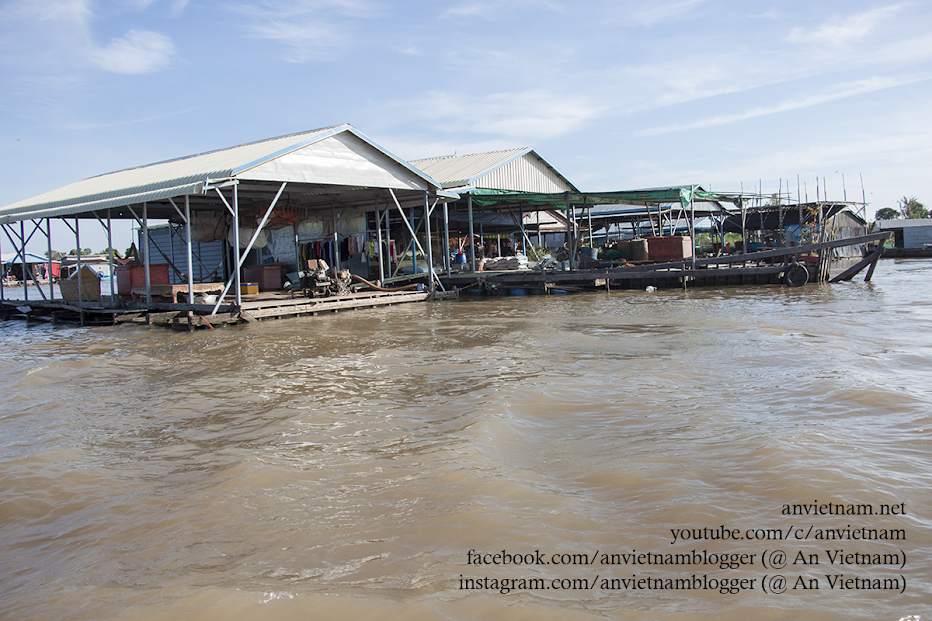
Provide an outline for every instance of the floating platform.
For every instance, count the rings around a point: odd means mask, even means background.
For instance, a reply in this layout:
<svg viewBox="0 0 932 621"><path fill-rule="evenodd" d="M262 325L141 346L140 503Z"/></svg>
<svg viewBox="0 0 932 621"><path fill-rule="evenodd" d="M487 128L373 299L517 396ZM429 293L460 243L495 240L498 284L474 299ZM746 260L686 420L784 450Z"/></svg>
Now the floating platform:
<svg viewBox="0 0 932 621"><path fill-rule="evenodd" d="M834 248L879 241L887 237L889 233L878 233L859 237L835 240L802 246L777 248L751 253L681 260L663 263L648 263L619 267L557 271L521 270L453 274L440 277L445 287L462 289L468 292L506 295L604 289L635 289L648 287L669 288L716 286L788 284L796 286L810 282L829 282L829 270L846 270L830 281L847 280L864 268L870 267L866 280L869 280L880 254L875 252L864 258L837 260L828 252ZM799 280L798 273L801 266L806 266L805 279ZM856 264L850 269L844 269L851 263Z"/></svg>
<svg viewBox="0 0 932 621"><path fill-rule="evenodd" d="M744 254L590 270L546 271L529 270L438 275L445 291L369 291L319 298L293 297L287 292L268 292L241 296L242 305L225 304L214 310L214 305L165 302L129 302L103 295L98 302L72 302L60 300L1 300L0 313L4 319L18 318L33 321L91 324L144 323L191 330L295 316L303 316L453 297L460 290L479 293L510 295L620 288L670 287L787 284L795 287L810 282L836 282L849 279L866 268L868 281L883 251L882 246L829 280L829 249L884 240L890 233L885 233ZM171 287L165 293L175 296L180 292Z"/></svg>
<svg viewBox="0 0 932 621"><path fill-rule="evenodd" d="M289 293L273 292L242 296L242 305L238 308L231 304L222 305L213 313L214 305L190 304L124 302L121 298L114 302L103 296L99 302L71 302L60 300L3 300L0 308L3 318L56 323L78 323L82 325L104 325L126 323L161 325L180 329L211 328L295 316L305 316L413 302L425 301L432 295L428 292L404 291L400 292L362 292L322 298L291 297Z"/></svg>

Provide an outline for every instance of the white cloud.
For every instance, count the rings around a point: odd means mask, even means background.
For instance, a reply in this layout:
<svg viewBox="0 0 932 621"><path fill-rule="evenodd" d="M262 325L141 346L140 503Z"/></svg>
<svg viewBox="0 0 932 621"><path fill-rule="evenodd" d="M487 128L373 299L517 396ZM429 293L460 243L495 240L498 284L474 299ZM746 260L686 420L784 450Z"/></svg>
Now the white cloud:
<svg viewBox="0 0 932 621"><path fill-rule="evenodd" d="M925 34L920 37L899 39L882 46L866 50L862 58L864 62L869 62L878 64L901 65L911 65L929 62L932 58L932 35Z"/></svg>
<svg viewBox="0 0 932 621"><path fill-rule="evenodd" d="M169 14L173 17L180 17L190 0L166 0ZM159 0L123 0L124 3L129 5L131 9L139 12L147 10L151 6L161 2Z"/></svg>
<svg viewBox="0 0 932 621"><path fill-rule="evenodd" d="M854 15L844 19L832 18L815 29L794 28L789 32L788 41L792 43L812 43L820 45L839 46L861 39L870 34L881 21L903 8L904 4L897 4L871 10Z"/></svg>
<svg viewBox="0 0 932 621"><path fill-rule="evenodd" d="M457 93L434 92L427 95L424 101L417 105L426 117L442 122L443 128L447 130L457 130L517 137L543 139L566 134L586 121L596 117L601 109L582 97L568 97L540 91L531 91L520 93L497 93L474 98Z"/></svg>
<svg viewBox="0 0 932 621"><path fill-rule="evenodd" d="M709 0L681 0L677 2L657 3L650 3L647 8L634 12L632 18L641 24L649 26L660 22L683 19L693 14L695 10Z"/></svg>
<svg viewBox="0 0 932 621"><path fill-rule="evenodd" d="M774 20L779 19L781 15L776 10L772 8L761 14L751 15L750 14L749 18L754 19L765 19Z"/></svg>
<svg viewBox="0 0 932 621"><path fill-rule="evenodd" d="M822 93L800 98L787 100L771 106L762 106L740 113L710 117L691 123L671 125L636 131L635 136L651 136L723 125L758 117L805 108L861 94L926 80L929 77L903 77L899 78L881 77L875 77L837 85Z"/></svg>
<svg viewBox="0 0 932 621"><path fill-rule="evenodd" d="M188 4L188 0L174 0L171 4L170 10L173 17L180 17L183 13Z"/></svg>
<svg viewBox="0 0 932 621"><path fill-rule="evenodd" d="M44 22L48 21L69 20L82 24L88 19L91 14L88 0L50 0L46 2L32 2L19 0L9 3L0 13L5 18L34 19Z"/></svg>
<svg viewBox="0 0 932 621"><path fill-rule="evenodd" d="M460 5L449 9L443 12L441 17L465 17L484 16L495 12L497 5L494 3L475 3Z"/></svg>
<svg viewBox="0 0 932 621"><path fill-rule="evenodd" d="M352 20L374 18L381 14L380 8L367 0L266 0L254 5L235 5L234 9L249 19L245 27L248 37L275 41L290 48L285 60L296 62L304 62L320 56L331 49L347 45L354 40L349 24Z"/></svg>
<svg viewBox="0 0 932 621"><path fill-rule="evenodd" d="M43 72L60 73L72 71L91 45L88 23L92 15L86 0L52 0L48 2L32 2L28 0L20 0L8 3L0 9L0 64L8 65L35 77Z"/></svg>
<svg viewBox="0 0 932 621"><path fill-rule="evenodd" d="M125 37L112 40L108 46L91 50L90 57L93 63L101 68L108 71L125 74L139 74L150 73L170 64L175 55L175 47L171 39L159 33L143 30L130 30Z"/></svg>
<svg viewBox="0 0 932 621"><path fill-rule="evenodd" d="M612 85L619 85L613 95L620 108L630 114L717 96L735 94L788 80L788 69L768 58L733 52L721 52L717 50L711 53L698 53L690 57L678 58L674 60L634 65L607 71L599 81L608 88ZM794 77L804 77L815 72L814 68L807 69L810 73L805 73L799 68L793 65Z"/></svg>
<svg viewBox="0 0 932 621"><path fill-rule="evenodd" d="M559 3L548 0L499 0L495 2L471 2L455 6L444 11L440 14L440 18L497 17L516 10L528 11L528 7L535 8L542 8L554 12L563 13L564 9Z"/></svg>
<svg viewBox="0 0 932 621"><path fill-rule="evenodd" d="M58 80L63 74L73 79L89 67L125 74L149 73L169 65L175 56L175 46L170 38L162 34L145 30L130 30L121 38L115 38L105 46L98 45L91 32L95 19L89 0L53 0L49 2L13 2L0 11L0 20L5 26L2 39L4 43L3 61L22 70L29 67L29 80L40 80L46 76L55 76Z"/></svg>

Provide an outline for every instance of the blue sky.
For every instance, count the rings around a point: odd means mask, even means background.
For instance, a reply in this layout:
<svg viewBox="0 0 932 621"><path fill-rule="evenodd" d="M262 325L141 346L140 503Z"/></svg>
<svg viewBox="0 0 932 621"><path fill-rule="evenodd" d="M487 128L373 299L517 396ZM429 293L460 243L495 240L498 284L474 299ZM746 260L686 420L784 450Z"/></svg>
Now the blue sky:
<svg viewBox="0 0 932 621"><path fill-rule="evenodd" d="M616 190L695 183L720 191L757 190L772 193L789 183L795 194L798 174L811 200L822 177L830 199L860 200L862 176L871 215L906 194L932 206L932 6L929 2L656 0L652 2L581 0L510 0L447 2L352 0L264 0L257 2L195 0L0 0L0 162L3 172L0 205L6 205L92 175L270 137L347 122L390 151L406 159L531 145L583 190ZM106 245L98 226L85 225L82 236L95 252ZM128 246L127 224L113 245ZM54 246L65 251L72 246L56 234Z"/></svg>

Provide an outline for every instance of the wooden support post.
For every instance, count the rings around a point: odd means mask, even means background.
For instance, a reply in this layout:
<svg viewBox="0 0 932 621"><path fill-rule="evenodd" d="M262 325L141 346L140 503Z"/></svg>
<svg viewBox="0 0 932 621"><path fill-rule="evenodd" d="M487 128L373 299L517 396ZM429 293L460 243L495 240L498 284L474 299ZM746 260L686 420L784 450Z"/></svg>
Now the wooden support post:
<svg viewBox="0 0 932 621"><path fill-rule="evenodd" d="M870 277L877 262L883 253L883 243L871 254L847 270L830 280L831 283L850 280L862 270L870 264L871 267L865 279L865 282L869 281Z"/></svg>
<svg viewBox="0 0 932 621"><path fill-rule="evenodd" d="M877 257L871 263L865 276L864 282L870 282L872 276L877 264L883 253L884 249L882 245L879 249L879 253Z"/></svg>

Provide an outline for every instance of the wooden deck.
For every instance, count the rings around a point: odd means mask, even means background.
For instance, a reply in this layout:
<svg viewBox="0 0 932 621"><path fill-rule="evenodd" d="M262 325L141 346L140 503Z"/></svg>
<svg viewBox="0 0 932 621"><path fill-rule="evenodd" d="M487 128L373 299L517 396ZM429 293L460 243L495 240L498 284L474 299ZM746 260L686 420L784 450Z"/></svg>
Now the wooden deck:
<svg viewBox="0 0 932 621"><path fill-rule="evenodd" d="M173 301L179 300L183 302L187 295L188 289L188 284L150 284L150 295L153 297L166 297ZM222 293L224 287L224 283L194 283L192 289L195 294L218 294ZM131 293L133 300L144 300L146 296L146 286L132 286Z"/></svg>
<svg viewBox="0 0 932 621"><path fill-rule="evenodd" d="M429 292L404 291L406 292L365 292L321 298L296 297L292 299L288 294L275 293L273 298L268 293L255 296L243 296L243 302L239 315L244 321L251 322L288 316L299 316L314 315L324 312L336 312L376 306L383 306L410 302L425 301L430 296Z"/></svg>
<svg viewBox="0 0 932 621"><path fill-rule="evenodd" d="M0 306L3 318L56 323L74 323L98 325L129 323L160 325L181 329L210 328L294 316L304 316L428 300L430 292L405 291L401 292L368 292L321 298L292 297L286 292L269 292L242 296L242 306L237 308L231 304L225 304L213 315L213 305L197 304L126 302L118 299L114 305L107 300L81 303L58 300L4 300Z"/></svg>
<svg viewBox="0 0 932 621"><path fill-rule="evenodd" d="M665 263L647 263L630 266L560 271L525 270L467 273L457 273L440 276L445 288L478 289L487 294L505 293L511 288L542 292L558 289L571 291L614 288L631 289L653 286L660 288L703 286L764 285L782 283L784 274L790 267L795 257L804 263L807 254L839 247L876 242L888 236L887 232L793 247L785 247L751 253L682 260ZM810 273L809 282L827 282L829 263L824 266L812 264L807 268ZM849 278L866 266L875 264L880 255L874 253L850 269L836 278ZM845 269L849 264L836 260L835 267ZM873 270L869 270L868 281ZM825 273L817 272L820 267Z"/></svg>

